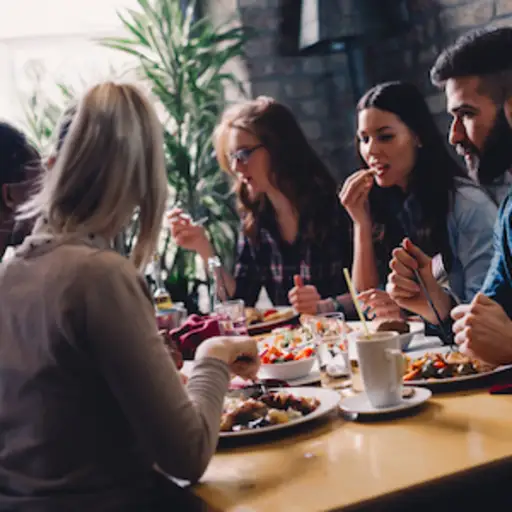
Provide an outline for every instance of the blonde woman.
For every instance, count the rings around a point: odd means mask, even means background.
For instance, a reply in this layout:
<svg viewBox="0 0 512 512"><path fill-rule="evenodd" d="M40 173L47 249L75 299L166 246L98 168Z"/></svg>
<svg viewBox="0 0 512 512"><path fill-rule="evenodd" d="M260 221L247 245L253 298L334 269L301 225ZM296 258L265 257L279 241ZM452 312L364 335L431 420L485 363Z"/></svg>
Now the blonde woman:
<svg viewBox="0 0 512 512"><path fill-rule="evenodd" d="M175 477L195 481L201 476L216 448L223 398L228 386L230 371L248 379L254 376L259 365L255 343L247 338L211 338L199 347L187 389L184 385L157 331L150 297L139 271L149 259L155 247L166 203L166 184L161 127L151 104L134 86L105 83L92 88L81 100L51 171L46 174L39 192L21 208L21 218L38 218L33 232L18 249L14 259L0 269L0 421L2 436L0 510L76 511L130 511L151 510L153 464ZM140 226L131 261L111 250L112 241L128 222L135 208L140 211Z"/></svg>

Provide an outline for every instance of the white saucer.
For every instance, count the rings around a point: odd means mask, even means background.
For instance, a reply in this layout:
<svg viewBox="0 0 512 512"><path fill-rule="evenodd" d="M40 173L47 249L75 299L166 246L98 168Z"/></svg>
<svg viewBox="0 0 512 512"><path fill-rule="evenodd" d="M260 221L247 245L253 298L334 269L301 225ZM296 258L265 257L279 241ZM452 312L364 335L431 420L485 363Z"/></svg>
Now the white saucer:
<svg viewBox="0 0 512 512"><path fill-rule="evenodd" d="M316 383L321 381L321 372L313 366L313 369L308 375L294 379L288 379L286 382L292 387L303 386Z"/></svg>
<svg viewBox="0 0 512 512"><path fill-rule="evenodd" d="M291 379L287 380L288 384L293 387L313 384L321 381L321 373L319 369L318 361L315 361L310 373L302 377L295 379ZM346 366L344 361L341 355L336 357L329 360L329 363L336 363L340 368L340 373L335 377L345 377L350 375L350 371Z"/></svg>
<svg viewBox="0 0 512 512"><path fill-rule="evenodd" d="M402 398L402 400L399 404L392 406L380 408L376 408L371 405L366 394L364 393L360 393L343 399L340 405L342 411L353 414L378 415L401 411L417 407L428 400L432 396L432 392L429 389L417 387L409 387L408 389L414 389L414 395L409 398Z"/></svg>

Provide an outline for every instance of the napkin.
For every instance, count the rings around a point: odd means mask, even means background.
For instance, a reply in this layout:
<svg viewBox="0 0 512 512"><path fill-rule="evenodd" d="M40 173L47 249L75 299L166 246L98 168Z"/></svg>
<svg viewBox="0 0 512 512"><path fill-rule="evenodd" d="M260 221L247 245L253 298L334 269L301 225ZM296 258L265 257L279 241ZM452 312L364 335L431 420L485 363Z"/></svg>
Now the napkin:
<svg viewBox="0 0 512 512"><path fill-rule="evenodd" d="M218 320L209 316L201 316L193 314L187 320L181 327L174 329L169 332L170 338L175 341L184 359L193 359L197 347L205 340L212 337L220 335L220 332Z"/></svg>
<svg viewBox="0 0 512 512"><path fill-rule="evenodd" d="M492 386L489 390L490 394L512 394L512 384L497 384Z"/></svg>

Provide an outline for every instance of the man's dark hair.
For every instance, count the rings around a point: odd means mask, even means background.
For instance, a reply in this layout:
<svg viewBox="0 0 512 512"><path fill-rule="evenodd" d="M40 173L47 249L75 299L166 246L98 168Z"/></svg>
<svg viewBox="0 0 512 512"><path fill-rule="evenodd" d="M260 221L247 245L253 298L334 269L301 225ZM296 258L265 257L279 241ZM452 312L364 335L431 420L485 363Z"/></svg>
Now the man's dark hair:
<svg viewBox="0 0 512 512"><path fill-rule="evenodd" d="M4 122L0 122L0 184L9 183L17 183L25 180L27 167L33 164L38 164L39 156L37 152L27 140L24 134L16 128L8 123Z"/></svg>
<svg viewBox="0 0 512 512"><path fill-rule="evenodd" d="M436 86L443 87L448 79L475 76L482 78L482 94L486 94L497 104L502 104L512 93L512 27L502 27L500 28L492 28L478 29L467 33L458 38L454 43L446 48L438 57L430 72L431 81Z"/></svg>

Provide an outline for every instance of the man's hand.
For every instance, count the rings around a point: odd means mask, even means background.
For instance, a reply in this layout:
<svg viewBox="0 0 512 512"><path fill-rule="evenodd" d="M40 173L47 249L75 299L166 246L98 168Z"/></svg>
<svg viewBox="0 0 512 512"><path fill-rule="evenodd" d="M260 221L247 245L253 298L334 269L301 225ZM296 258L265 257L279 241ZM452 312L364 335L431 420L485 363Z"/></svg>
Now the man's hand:
<svg viewBox="0 0 512 512"><path fill-rule="evenodd" d="M470 305L460 305L452 310L451 315L454 320L453 331L455 335L455 341L460 347L462 352L473 354L478 358L491 364L499 365L512 363L512 322L501 306L496 302L483 294L477 293Z"/></svg>

